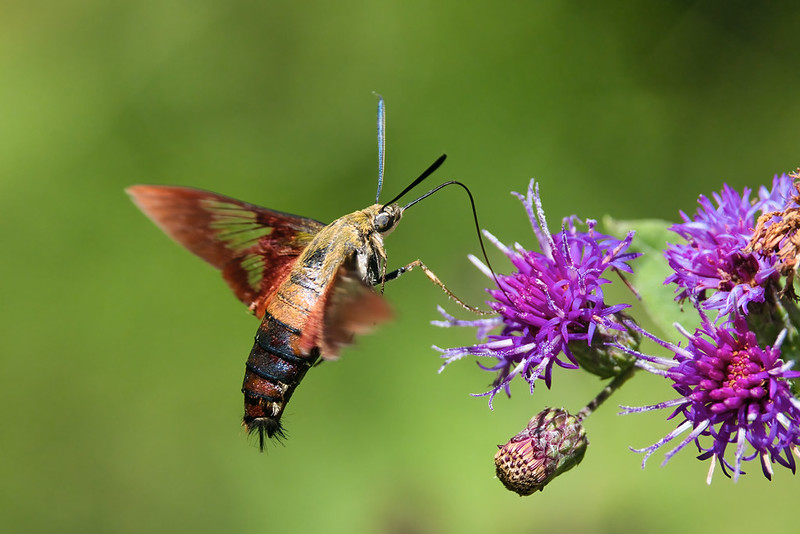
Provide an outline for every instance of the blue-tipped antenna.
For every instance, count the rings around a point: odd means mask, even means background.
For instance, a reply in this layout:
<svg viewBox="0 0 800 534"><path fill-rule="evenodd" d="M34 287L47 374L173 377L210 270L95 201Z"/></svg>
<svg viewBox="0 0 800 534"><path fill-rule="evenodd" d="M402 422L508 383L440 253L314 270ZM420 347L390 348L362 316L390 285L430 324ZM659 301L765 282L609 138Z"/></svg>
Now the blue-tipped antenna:
<svg viewBox="0 0 800 534"><path fill-rule="evenodd" d="M378 143L378 186L376 196L376 203L379 203L379 199L382 188L382 184L384 175L385 149L385 106L384 101L381 95L377 95L379 99L378 104L377 121Z"/></svg>

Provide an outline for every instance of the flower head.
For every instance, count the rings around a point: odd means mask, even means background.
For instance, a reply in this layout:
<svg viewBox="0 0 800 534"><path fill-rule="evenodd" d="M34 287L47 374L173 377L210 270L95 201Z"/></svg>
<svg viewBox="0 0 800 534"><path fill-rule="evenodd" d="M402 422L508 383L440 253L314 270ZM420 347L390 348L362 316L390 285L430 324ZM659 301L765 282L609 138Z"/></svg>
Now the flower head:
<svg viewBox="0 0 800 534"><path fill-rule="evenodd" d="M683 223L673 225L670 229L686 240L684 244L669 245L665 253L669 265L675 272L667 278L665 283L676 283L677 300L689 299L706 310L715 310L722 316L728 316L734 312L747 313L749 303L764 302L768 288L777 284L780 276L775 267L775 258L744 251L751 239L757 218L760 214L781 209L792 196L792 178L783 175L774 177L772 189L761 188L757 199L751 200L751 189L745 188L742 194L725 185L721 194L713 193L713 201L701 195L698 201L700 206L693 218L681 212Z"/></svg>
<svg viewBox="0 0 800 534"><path fill-rule="evenodd" d="M664 463L693 440L700 451L699 460L712 459L708 480L709 484L717 461L727 476L731 470L735 480L742 472L742 462L759 458L765 476L771 479L773 462L795 471L795 460L792 455L800 444L800 403L791 393L789 380L800 377L800 372L791 370L792 364L781 361L780 339L772 346L760 347L753 332L749 330L745 319L739 315L723 326L715 325L704 316L702 326L692 335L682 332L689 340L685 348L661 340L640 330L645 335L676 354L671 360L635 353L639 359L638 366L673 381L672 388L680 395L673 400L645 407L625 407L624 414L672 407L670 418L678 418L678 427L652 446L635 451L645 453L642 466L656 450L688 431L688 435L666 455ZM729 444L734 451L729 454Z"/></svg>
<svg viewBox="0 0 800 534"><path fill-rule="evenodd" d="M549 388L553 365L577 369L579 361L570 349L570 343L579 342L589 346L601 330L605 334L626 329L616 317L628 304L606 305L602 285L610 282L602 276L609 270L631 272L628 262L639 254L626 252L631 242L633 231L622 241L595 231L595 221L587 220L585 232L578 229L580 222L575 216L564 219L561 232L552 236L548 230L538 190L532 179L526 197L517 193L527 212L542 252L527 251L517 244L513 249L502 244L488 232L483 232L512 262L517 271L509 275L496 275L474 258L470 258L498 287L486 290L495 299L488 304L499 315L495 318L461 322L439 309L446 320L433 323L440 326L467 326L477 328L481 343L467 347L440 349L447 364L470 355L497 360L481 368L498 373L488 394L491 401L501 389L510 395L509 385L513 377L519 375L528 382L532 391L537 379L542 378ZM500 333L486 336L495 327L501 327Z"/></svg>

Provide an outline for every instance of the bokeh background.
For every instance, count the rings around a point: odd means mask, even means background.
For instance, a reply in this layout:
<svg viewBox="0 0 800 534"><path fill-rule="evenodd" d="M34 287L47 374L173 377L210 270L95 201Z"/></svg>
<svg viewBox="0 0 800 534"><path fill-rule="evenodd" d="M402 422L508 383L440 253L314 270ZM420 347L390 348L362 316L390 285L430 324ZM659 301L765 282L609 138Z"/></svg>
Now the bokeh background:
<svg viewBox="0 0 800 534"><path fill-rule="evenodd" d="M0 223L2 227L0 353L0 529L4 532L708 532L792 532L798 480L782 468L769 484L755 465L736 485L718 471L711 487L705 484L706 468L688 449L662 468L657 454L643 471L630 446L647 446L673 428L660 414L618 417L614 405L655 403L671 396L666 383L651 376L634 380L586 423L591 445L583 464L532 497L518 498L494 479L493 452L546 404L578 411L603 385L596 378L556 371L554 388L529 396L523 383L489 410L485 399L469 397L486 389L491 376L465 361L437 374L440 362L432 347L471 344L473 333L430 327L438 304L463 317L419 272L392 283L385 290L398 319L308 375L287 409L288 442L261 455L240 428L242 371L257 325L211 268L170 242L130 204L122 189L137 182L192 185L326 222L372 203L376 183L375 90L386 98L388 114L386 196L394 195L443 151L450 157L431 183L456 178L471 186L483 225L506 242L534 243L524 211L510 194L539 179L551 227L566 215L677 218L678 210L694 211L697 196L730 185L755 187L799 166L800 10L740 2L492 2L414 2L86 1L0 3ZM386 243L393 267L421 257L463 299L480 303L485 279L464 258L479 251L465 194L452 187L416 206ZM493 251L498 270L509 266Z"/></svg>

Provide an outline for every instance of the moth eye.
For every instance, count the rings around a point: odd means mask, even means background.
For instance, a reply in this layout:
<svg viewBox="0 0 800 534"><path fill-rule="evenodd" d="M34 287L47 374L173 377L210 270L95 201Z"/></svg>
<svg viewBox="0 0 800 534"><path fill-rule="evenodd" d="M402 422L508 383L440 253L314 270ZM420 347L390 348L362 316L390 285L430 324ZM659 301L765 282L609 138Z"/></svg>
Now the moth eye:
<svg viewBox="0 0 800 534"><path fill-rule="evenodd" d="M392 223L392 219L388 213L384 212L381 212L376 215L374 222L377 231L381 232L385 232L390 228Z"/></svg>

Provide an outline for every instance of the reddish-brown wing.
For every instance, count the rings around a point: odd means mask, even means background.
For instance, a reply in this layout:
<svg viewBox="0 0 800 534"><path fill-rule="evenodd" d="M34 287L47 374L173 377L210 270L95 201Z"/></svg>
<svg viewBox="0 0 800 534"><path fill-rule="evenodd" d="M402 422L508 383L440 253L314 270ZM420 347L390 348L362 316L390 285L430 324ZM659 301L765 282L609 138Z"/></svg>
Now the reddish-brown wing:
<svg viewBox="0 0 800 534"><path fill-rule="evenodd" d="M263 300L275 291L278 285L287 275L298 256L325 224L314 220L271 210L211 192L187 187L138 185L126 189L136 205L168 235L190 251L222 271L223 276L238 298L260 318L264 312Z"/></svg>
<svg viewBox="0 0 800 534"><path fill-rule="evenodd" d="M313 347L319 347L321 356L326 359L336 359L342 347L352 344L354 335L368 333L378 325L391 319L392 315L389 305L373 288L362 281L355 272L342 265L339 269L333 281L327 287L323 297L311 311L300 342L300 350L306 354Z"/></svg>

